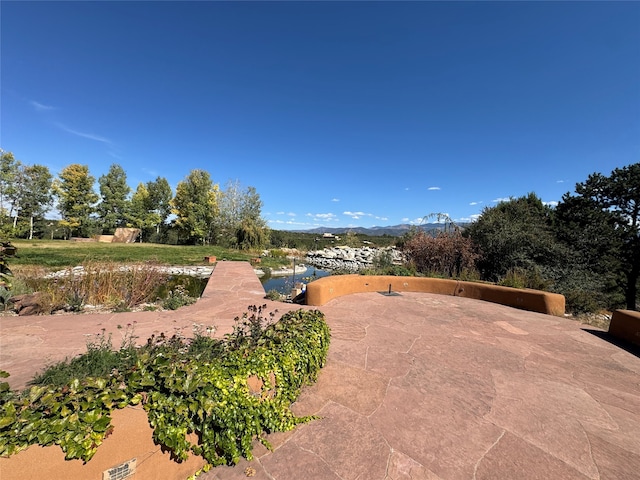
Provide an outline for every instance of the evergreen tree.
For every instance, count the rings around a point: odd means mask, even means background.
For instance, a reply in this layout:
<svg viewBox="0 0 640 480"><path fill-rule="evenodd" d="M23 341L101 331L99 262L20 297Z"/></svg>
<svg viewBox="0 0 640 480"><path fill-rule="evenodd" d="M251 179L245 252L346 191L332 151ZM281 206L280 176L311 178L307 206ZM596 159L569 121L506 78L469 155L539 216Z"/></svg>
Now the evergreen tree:
<svg viewBox="0 0 640 480"><path fill-rule="evenodd" d="M476 263L483 279L491 281L500 281L510 272L519 272L532 278L542 275L547 278L555 276L553 270L562 259L563 253L553 233L553 211L540 200L533 192L525 196L502 202L495 206L485 208L478 219L467 228L465 232L479 248L481 256Z"/></svg>
<svg viewBox="0 0 640 480"><path fill-rule="evenodd" d="M577 266L612 282L624 293L624 302L627 309L636 310L638 299L638 282L640 274L640 163L636 163L622 168L616 168L608 177L598 173L591 174L585 182L576 184L575 195L567 192L557 207L557 215L556 230L559 238L568 245L575 254Z"/></svg>

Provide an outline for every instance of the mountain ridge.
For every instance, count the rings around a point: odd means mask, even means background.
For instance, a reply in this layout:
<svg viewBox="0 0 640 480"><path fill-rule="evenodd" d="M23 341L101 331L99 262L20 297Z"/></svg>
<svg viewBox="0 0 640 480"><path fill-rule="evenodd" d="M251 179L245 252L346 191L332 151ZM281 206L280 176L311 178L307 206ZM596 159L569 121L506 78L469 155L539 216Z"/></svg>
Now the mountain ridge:
<svg viewBox="0 0 640 480"><path fill-rule="evenodd" d="M385 235L394 236L401 236L413 229L420 229L426 232L439 231L443 230L450 224L440 223L427 223L422 225L402 224L387 226L361 227L319 227L305 230L297 229L291 231L299 233L326 234L324 233L335 234L345 234L350 232L372 236L381 236ZM464 228L467 224L462 224L458 227Z"/></svg>

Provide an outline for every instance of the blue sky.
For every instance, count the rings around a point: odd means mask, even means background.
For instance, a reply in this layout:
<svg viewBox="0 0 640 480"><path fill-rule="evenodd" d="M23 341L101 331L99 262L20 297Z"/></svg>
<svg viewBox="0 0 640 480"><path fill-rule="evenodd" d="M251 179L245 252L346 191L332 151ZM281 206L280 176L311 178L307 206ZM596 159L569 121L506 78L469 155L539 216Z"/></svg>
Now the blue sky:
<svg viewBox="0 0 640 480"><path fill-rule="evenodd" d="M124 167L131 187L163 175L173 187L193 169L205 169L222 188L231 179L256 188L264 203L263 215L273 229L388 225L415 222L434 212L446 213L456 221L468 221L501 199L535 192L546 202L555 202L592 172L610 173L613 169L640 161L640 2L192 2L1 2L1 107L0 146L27 164L46 164L54 174L71 163L86 164L97 179L115 162Z"/></svg>

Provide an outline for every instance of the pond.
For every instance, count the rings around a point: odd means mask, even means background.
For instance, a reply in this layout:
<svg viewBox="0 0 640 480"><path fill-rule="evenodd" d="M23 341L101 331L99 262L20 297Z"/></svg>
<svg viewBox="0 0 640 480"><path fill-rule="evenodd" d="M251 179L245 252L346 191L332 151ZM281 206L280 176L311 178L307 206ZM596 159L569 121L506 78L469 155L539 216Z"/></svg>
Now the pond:
<svg viewBox="0 0 640 480"><path fill-rule="evenodd" d="M266 293L273 290L286 295L290 293L294 285L294 279L292 275L275 277L268 275L264 275L260 279ZM295 283L299 282L308 283L316 279L330 275L331 271L323 270L307 265L307 271L295 275Z"/></svg>

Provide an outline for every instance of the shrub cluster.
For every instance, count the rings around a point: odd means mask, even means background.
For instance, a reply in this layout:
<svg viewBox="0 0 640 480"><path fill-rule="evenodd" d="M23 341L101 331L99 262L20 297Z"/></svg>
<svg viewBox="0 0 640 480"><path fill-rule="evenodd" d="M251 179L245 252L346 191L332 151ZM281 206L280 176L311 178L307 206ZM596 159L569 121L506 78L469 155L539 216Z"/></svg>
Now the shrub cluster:
<svg viewBox="0 0 640 480"><path fill-rule="evenodd" d="M239 318L233 333L219 340L201 334L191 341L178 336L150 338L146 345L133 353L126 347L123 355L134 356L131 367L114 368L109 375L94 377L80 373L62 387L50 385L33 386L19 394L9 390L7 383L0 383L0 455L11 455L33 444L60 446L68 459L79 458L88 461L112 429L110 414L113 409L143 403L154 431L154 440L170 450L178 460L186 459L190 453L201 455L212 465L236 463L241 456L251 459L252 443L256 438L268 447L264 434L275 431L285 431L312 418L294 416L290 409L304 384L314 381L325 362L329 344L330 333L322 312L301 310L286 313L276 324L264 317L264 307L251 307L248 313ZM258 378L263 387L258 392L249 388L249 378ZM196 446L187 439L194 432L200 440Z"/></svg>

